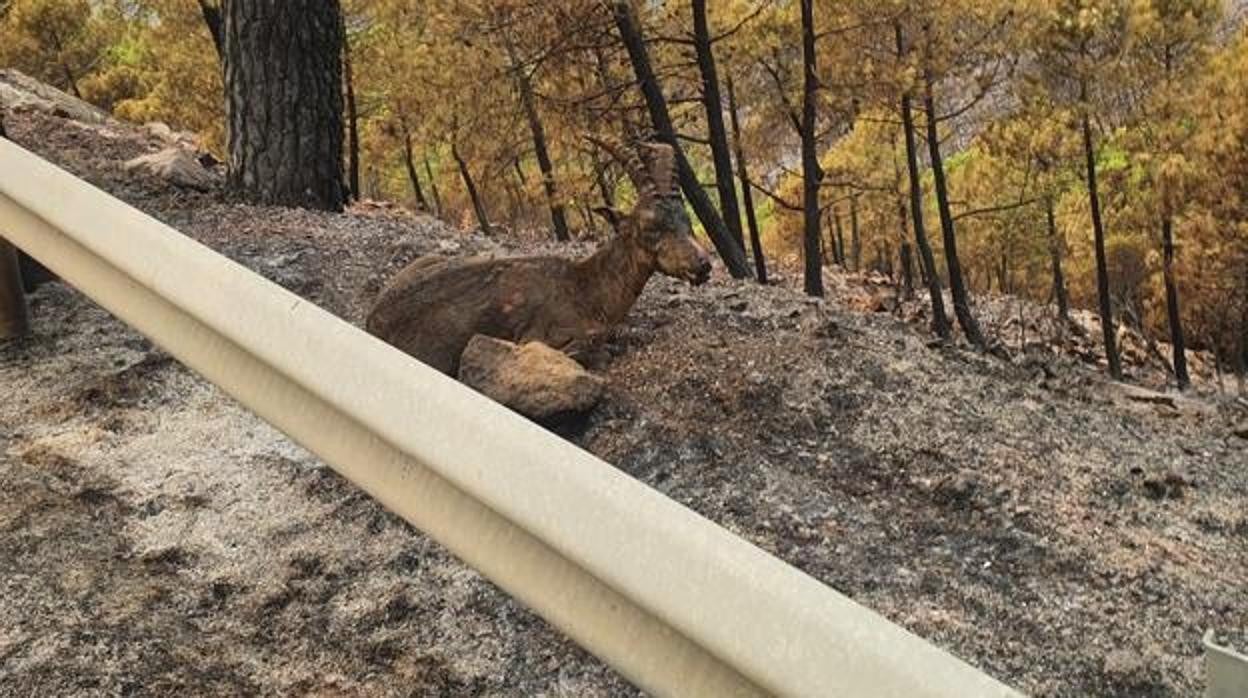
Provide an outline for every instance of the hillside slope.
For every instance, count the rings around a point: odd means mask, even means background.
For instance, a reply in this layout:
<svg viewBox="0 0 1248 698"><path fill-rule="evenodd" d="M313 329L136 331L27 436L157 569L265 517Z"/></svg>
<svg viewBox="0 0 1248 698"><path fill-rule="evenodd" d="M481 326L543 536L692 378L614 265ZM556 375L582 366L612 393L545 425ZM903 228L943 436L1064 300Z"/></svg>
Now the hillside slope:
<svg viewBox="0 0 1248 698"><path fill-rule="evenodd" d="M1039 353L1008 361L930 342L920 331L888 314L863 314L784 289L717 277L703 288L655 278L610 348L608 397L584 426L564 435L651 486L1031 695L1193 696L1201 684L1199 637L1205 628L1248 626L1248 406L1232 397L1177 398L1133 393L1069 358ZM71 289L53 283L33 296L34 336L0 349L0 665L0 694L297 692L327 695L618 695L633 692L621 679L319 463ZM359 207L345 215L241 206L121 170L122 161L167 145L158 135L117 123L85 124L34 110L5 119L12 139L354 323L386 277L419 253L589 249L487 239L383 207Z"/></svg>

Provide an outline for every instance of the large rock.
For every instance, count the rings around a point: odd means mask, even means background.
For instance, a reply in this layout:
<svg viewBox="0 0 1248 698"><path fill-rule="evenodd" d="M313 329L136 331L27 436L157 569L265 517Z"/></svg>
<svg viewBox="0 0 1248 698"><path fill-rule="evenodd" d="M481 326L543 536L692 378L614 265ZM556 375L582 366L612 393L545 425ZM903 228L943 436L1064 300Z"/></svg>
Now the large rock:
<svg viewBox="0 0 1248 698"><path fill-rule="evenodd" d="M216 177L209 171L203 167L195 155L179 147L173 146L155 153L136 157L126 162L123 167L127 172L141 171L166 180L177 186L209 192L216 184Z"/></svg>
<svg viewBox="0 0 1248 698"><path fill-rule="evenodd" d="M461 356L459 374L460 381L517 412L537 421L548 421L582 414L593 408L601 399L605 385L603 380L587 371L571 358L539 341L521 345L477 334L469 342Z"/></svg>
<svg viewBox="0 0 1248 698"><path fill-rule="evenodd" d="M33 110L66 117L86 124L101 125L110 121L109 115L97 107L26 75L15 69L0 70L0 107L16 111Z"/></svg>

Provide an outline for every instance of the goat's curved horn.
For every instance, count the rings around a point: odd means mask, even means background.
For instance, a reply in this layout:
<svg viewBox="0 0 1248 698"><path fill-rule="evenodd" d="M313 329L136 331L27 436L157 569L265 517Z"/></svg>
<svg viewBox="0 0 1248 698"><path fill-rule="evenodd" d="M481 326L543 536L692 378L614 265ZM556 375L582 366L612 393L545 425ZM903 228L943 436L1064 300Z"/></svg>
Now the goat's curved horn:
<svg viewBox="0 0 1248 698"><path fill-rule="evenodd" d="M678 180L674 177L675 159L675 150L667 143L650 143L646 146L651 153L650 169L651 177L658 192L664 195L675 193L678 187Z"/></svg>
<svg viewBox="0 0 1248 698"><path fill-rule="evenodd" d="M662 189L657 187L654 179L638 154L632 149L625 146L613 138L599 136L594 134L584 133L583 138L609 154L622 166L637 190L639 198L655 198Z"/></svg>

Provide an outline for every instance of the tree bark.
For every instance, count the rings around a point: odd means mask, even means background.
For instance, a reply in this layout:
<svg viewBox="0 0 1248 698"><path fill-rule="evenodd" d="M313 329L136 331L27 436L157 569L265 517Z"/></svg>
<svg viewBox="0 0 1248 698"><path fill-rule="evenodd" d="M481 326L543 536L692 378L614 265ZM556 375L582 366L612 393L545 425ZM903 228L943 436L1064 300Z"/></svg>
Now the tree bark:
<svg viewBox="0 0 1248 698"><path fill-rule="evenodd" d="M911 216L917 246L919 250L921 272L928 288L932 309L932 330L943 339L949 339L951 332L944 306L940 279L935 266L934 256L926 235L922 209L922 193L910 92L906 91L901 95L901 111L909 184ZM898 59L903 59L907 51L900 22L893 22Z"/></svg>
<svg viewBox="0 0 1248 698"><path fill-rule="evenodd" d="M1105 232L1100 205L1097 186L1095 151L1089 116L1085 108L1080 120L1085 158L1086 176L1093 225L1098 298L1103 336L1110 376L1118 381L1122 379L1122 371L1116 341L1105 249ZM1086 84L1081 88L1081 101L1086 104L1087 93Z"/></svg>
<svg viewBox="0 0 1248 698"><path fill-rule="evenodd" d="M731 74L726 79L728 94L730 120L739 176L742 192L742 203L744 207L755 267L756 280L761 284L767 284L767 275L765 259L752 195L747 163L741 136L734 88Z"/></svg>
<svg viewBox="0 0 1248 698"><path fill-rule="evenodd" d="M1174 262L1173 225L1172 217L1167 214L1162 219L1163 253L1163 274L1167 304L1167 313L1173 351L1173 368L1179 389L1189 388L1190 382L1185 353L1185 344L1181 321L1178 293L1173 266Z"/></svg>
<svg viewBox="0 0 1248 698"><path fill-rule="evenodd" d="M342 25L338 0L319 0L297 3L277 2L273 0L232 0L223 6L225 46L224 76L230 156L229 185L234 194L252 203L293 206L340 211L344 202L343 164Z"/></svg>
<svg viewBox="0 0 1248 698"><path fill-rule="evenodd" d="M1069 298L1065 282L1062 264L1063 250L1064 246L1056 225L1053 195L1047 195L1045 199L1045 204L1050 255L1053 280L1053 290L1058 308L1059 321L1063 330L1070 325L1069 306Z"/></svg>
<svg viewBox="0 0 1248 698"><path fill-rule="evenodd" d="M488 237L493 234L483 200L479 193L466 162L462 157L456 143L452 141L451 150L453 158L456 162L482 232Z"/></svg>
<svg viewBox="0 0 1248 698"><path fill-rule="evenodd" d="M438 216L442 216L443 208L442 201L439 192L436 179L433 175L427 153L423 158L424 167L429 184L430 192L435 210L434 214Z"/></svg>
<svg viewBox="0 0 1248 698"><path fill-rule="evenodd" d="M739 246L744 250L744 239L726 130L722 114L723 106L712 48L706 10L706 0L691 0L694 29L694 47L702 82L702 97L707 119L707 128L716 178L716 182L721 211L727 227Z"/></svg>
<svg viewBox="0 0 1248 698"><path fill-rule="evenodd" d="M804 250L804 290L808 295L820 296L824 294L820 248L820 221L818 195L823 173L818 161L816 138L816 98L819 85L816 72L815 37L813 14L813 0L800 0L803 61L803 99L801 125L801 154L803 178Z"/></svg>
<svg viewBox="0 0 1248 698"><path fill-rule="evenodd" d="M415 197L420 208L427 213L431 213L428 202L424 194L414 163L411 133L404 124L403 128L404 148L404 160L406 169L413 191Z"/></svg>
<svg viewBox="0 0 1248 698"><path fill-rule="evenodd" d="M222 12L221 7L205 0L197 0L202 16L211 36L219 61L224 61L224 45Z"/></svg>
<svg viewBox="0 0 1248 698"><path fill-rule="evenodd" d="M968 341L974 346L982 348L987 346L972 311L970 298L963 276L957 251L956 235L948 198L947 186L939 142L937 116L933 91L933 79L929 70L925 70L924 107L926 111L926 131L939 217L941 225L944 252L955 314Z"/></svg>
<svg viewBox="0 0 1248 698"><path fill-rule="evenodd" d="M0 238L0 340L9 339L23 336L29 332L29 314L15 247L4 238Z"/></svg>
<svg viewBox="0 0 1248 698"><path fill-rule="evenodd" d="M725 223L702 187L689 163L677 139L665 98L651 66L638 20L628 0L615 0L612 5L615 24L627 52L654 127L660 140L670 145L674 151L680 185L683 192L723 261L728 272L735 278L748 278L751 273L742 248L728 230Z"/></svg>
<svg viewBox="0 0 1248 698"><path fill-rule="evenodd" d="M555 238L559 241L567 241L571 239L566 219L565 208L559 199L552 161L549 154L547 137L536 104L531 78L519 60L510 36L503 31L503 40L511 68L514 72L521 103L534 145L535 154L543 180L543 185L549 208Z"/></svg>
<svg viewBox="0 0 1248 698"><path fill-rule="evenodd" d="M360 145L358 125L358 116L354 84L350 44L343 24L343 61L344 81L347 117L348 157L348 168L347 197L358 201L361 197L360 180Z"/></svg>

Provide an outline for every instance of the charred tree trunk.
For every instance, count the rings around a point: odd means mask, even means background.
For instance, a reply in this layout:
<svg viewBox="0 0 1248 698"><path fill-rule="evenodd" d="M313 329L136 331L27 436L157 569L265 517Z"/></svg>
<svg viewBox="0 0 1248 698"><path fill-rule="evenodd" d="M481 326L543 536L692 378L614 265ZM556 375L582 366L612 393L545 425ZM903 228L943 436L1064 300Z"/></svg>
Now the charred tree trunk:
<svg viewBox="0 0 1248 698"><path fill-rule="evenodd" d="M615 24L627 52L654 127L660 139L672 147L676 157L678 177L682 191L690 203L729 272L734 278L748 278L751 274L743 250L732 235L692 170L677 139L665 98L651 66L639 24L628 0L615 0L612 5Z"/></svg>
<svg viewBox="0 0 1248 698"><path fill-rule="evenodd" d="M858 211L857 192L851 194L850 201L850 241L853 271L857 272L861 271L862 266L861 261L862 253Z"/></svg>
<svg viewBox="0 0 1248 698"><path fill-rule="evenodd" d="M957 251L956 235L948 198L947 186L940 149L932 76L929 70L925 70L924 107L926 111L926 123L927 139L947 269L955 314L968 341L974 346L982 348L987 345L972 312L970 297L963 276Z"/></svg>
<svg viewBox="0 0 1248 698"><path fill-rule="evenodd" d="M897 202L900 234L899 239L899 251L903 288L903 296L907 298L913 297L914 291L913 261L911 247L909 241L909 230L907 209L904 199L899 195Z"/></svg>
<svg viewBox="0 0 1248 698"><path fill-rule="evenodd" d="M755 267L757 281L761 284L767 284L767 271L753 199L744 148L741 138L740 127L734 88L732 79L730 74L726 81L728 93L730 121L737 163L737 168L742 191L742 203L744 207Z"/></svg>
<svg viewBox="0 0 1248 698"><path fill-rule="evenodd" d="M910 92L903 92L901 99L901 111L909 184L911 216L917 246L919 250L921 272L928 289L932 308L932 329L940 338L949 339L951 331L944 307L940 278L936 270L934 256L926 235L922 209L922 193ZM900 22L894 22L894 29L898 59L904 58L907 51Z"/></svg>
<svg viewBox="0 0 1248 698"><path fill-rule="evenodd" d="M202 16L212 39L219 61L224 61L224 49L223 24L221 7L206 0L197 0Z"/></svg>
<svg viewBox="0 0 1248 698"><path fill-rule="evenodd" d="M843 232L843 228L839 210L836 206L832 206L832 214L834 233L834 262L844 270L846 266L845 244Z"/></svg>
<svg viewBox="0 0 1248 698"><path fill-rule="evenodd" d="M427 154L423 158L423 163L429 185L432 202L435 208L434 214L438 216L442 216L443 208L442 202L437 185L437 181L433 174Z"/></svg>
<svg viewBox="0 0 1248 698"><path fill-rule="evenodd" d="M744 250L744 240L726 131L722 113L723 107L716 67L713 55L706 10L706 0L691 0L694 29L694 47L702 82L702 97L707 119L708 137L711 149L721 210L726 226L740 247Z"/></svg>
<svg viewBox="0 0 1248 698"><path fill-rule="evenodd" d="M417 202L420 208L427 213L431 213L428 202L424 194L414 162L411 133L407 130L406 126L403 126L404 148L404 160L407 173Z"/></svg>
<svg viewBox="0 0 1248 698"><path fill-rule="evenodd" d="M4 238L0 238L0 340L9 339L23 336L29 332L29 316L24 287L18 262L17 249Z"/></svg>
<svg viewBox="0 0 1248 698"><path fill-rule="evenodd" d="M1184 335L1182 329L1177 286L1173 267L1174 263L1173 218L1167 213L1162 220L1163 256L1163 273L1167 304L1167 313L1173 351L1173 368L1179 389L1186 389L1191 384L1186 361Z"/></svg>
<svg viewBox="0 0 1248 698"><path fill-rule="evenodd" d="M1062 264L1063 250L1064 246L1056 225L1053 196L1049 195L1045 197L1046 216L1053 281L1053 292L1058 308L1059 322L1063 329L1070 325L1069 306L1069 297L1067 292Z"/></svg>
<svg viewBox="0 0 1248 698"><path fill-rule="evenodd" d="M484 203L471 175L468 165L461 155L456 143L452 142L451 150L453 158L456 162L469 197L476 217L483 234L489 236L493 235Z"/></svg>
<svg viewBox="0 0 1248 698"><path fill-rule="evenodd" d="M547 137L537 107L530 74L520 62L510 37L504 32L503 39L510 64L515 76L517 90L534 145L535 154L543 180L543 186L549 209L554 235L557 241L567 241L571 239L566 218L565 208L559 197L554 174L554 169L549 153Z"/></svg>
<svg viewBox="0 0 1248 698"><path fill-rule="evenodd" d="M803 179L804 247L804 290L808 295L823 296L822 261L820 250L820 222L818 196L823 173L818 160L816 144L816 98L819 85L816 73L815 36L813 16L813 0L801 0L801 19L803 62L803 99L801 125L801 152Z"/></svg>
<svg viewBox="0 0 1248 698"><path fill-rule="evenodd" d="M343 164L342 25L338 0L317 0L304 3L285 3L262 0L232 0L223 6L225 47L224 76L229 137L229 185L235 194L249 202L340 211L344 202Z"/></svg>
<svg viewBox="0 0 1248 698"><path fill-rule="evenodd" d="M1100 205L1097 186L1095 151L1090 120L1086 109L1081 117L1081 127L1086 169L1086 175L1094 237L1098 298L1103 337L1110 376L1118 381L1122 379L1122 371L1116 341L1105 248L1105 232ZM1086 103L1087 93L1086 84L1081 88L1081 101Z"/></svg>
<svg viewBox="0 0 1248 698"><path fill-rule="evenodd" d="M343 31L343 71L347 117L348 163L347 171L348 175L347 190L348 197L357 200L361 199L360 180L360 146L358 124L358 116L353 75L350 44L346 35L344 22Z"/></svg>

